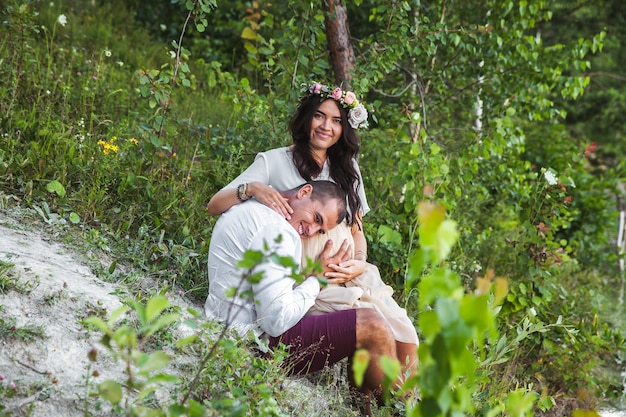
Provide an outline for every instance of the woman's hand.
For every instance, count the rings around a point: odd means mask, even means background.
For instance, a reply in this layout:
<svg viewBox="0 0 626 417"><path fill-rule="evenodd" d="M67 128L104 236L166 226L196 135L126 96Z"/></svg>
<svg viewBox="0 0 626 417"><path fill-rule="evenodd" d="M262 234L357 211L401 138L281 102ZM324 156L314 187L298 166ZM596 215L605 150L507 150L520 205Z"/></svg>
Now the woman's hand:
<svg viewBox="0 0 626 417"><path fill-rule="evenodd" d="M330 264L327 266L331 269L329 272L325 272L324 275L330 284L342 284L350 281L363 273L368 262L355 259L349 259L349 260L334 264Z"/></svg>
<svg viewBox="0 0 626 417"><path fill-rule="evenodd" d="M366 262L361 260L351 259L351 252L352 248L347 239L345 239L338 251L331 257L329 252L333 249L333 244L332 240L328 240L325 245L324 249L318 258L322 265L324 278L328 278L328 282L332 284L342 284L347 282L362 274L366 266Z"/></svg>
<svg viewBox="0 0 626 417"><path fill-rule="evenodd" d="M293 213L293 210L284 197L276 190L270 186L260 182L254 182L248 183L247 193L252 196L258 201L275 211L288 220L290 220Z"/></svg>

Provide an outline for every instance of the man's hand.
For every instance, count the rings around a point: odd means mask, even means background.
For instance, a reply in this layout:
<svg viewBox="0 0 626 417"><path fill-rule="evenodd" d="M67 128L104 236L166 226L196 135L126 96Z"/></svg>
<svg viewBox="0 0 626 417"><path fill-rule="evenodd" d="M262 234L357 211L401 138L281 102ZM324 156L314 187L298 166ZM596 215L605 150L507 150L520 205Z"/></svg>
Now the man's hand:
<svg viewBox="0 0 626 417"><path fill-rule="evenodd" d="M331 256L331 252L333 249L333 242L330 238L325 244L323 251L320 254L317 259L319 260L322 266L323 272L323 277L329 277L325 274L335 271L330 265L339 264L350 260L351 246L346 238L339 249L335 254Z"/></svg>
<svg viewBox="0 0 626 417"><path fill-rule="evenodd" d="M333 248L333 243L331 239L327 241L322 252L318 257L323 269L323 276L328 279L329 283L334 284L342 284L349 281L363 273L366 266L366 262L358 260L352 259L350 255L352 249L347 239L342 242L342 244L338 251L332 256L330 255Z"/></svg>

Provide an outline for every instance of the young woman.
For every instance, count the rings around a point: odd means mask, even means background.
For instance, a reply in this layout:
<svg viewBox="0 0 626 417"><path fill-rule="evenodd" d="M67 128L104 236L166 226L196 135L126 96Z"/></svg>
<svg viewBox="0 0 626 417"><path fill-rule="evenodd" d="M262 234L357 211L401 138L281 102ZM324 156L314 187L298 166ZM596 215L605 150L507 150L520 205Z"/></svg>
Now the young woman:
<svg viewBox="0 0 626 417"><path fill-rule="evenodd" d="M259 153L252 164L241 174L212 197L207 206L210 215L220 215L232 206L253 198L278 212L288 219L293 211L278 191L291 189L308 180L330 180L340 185L347 195L348 219L345 223L333 229L332 234L344 251L349 244L352 256L338 263L323 265L326 276L332 284L345 284L360 276L374 265L367 263L367 245L362 226L362 218L369 210L357 159L360 148L360 141L356 129L367 126L367 111L352 92L315 83L307 88L290 123L289 128L293 141L293 145ZM400 308L390 296L386 296L386 305L393 304L393 311L399 315L404 328L395 333L398 357L402 362L404 374L415 371L417 363L417 335L404 310ZM332 242L327 242L328 237L320 236L323 247L330 251ZM320 245L312 239L304 239L307 244ZM382 284L378 274L378 281Z"/></svg>

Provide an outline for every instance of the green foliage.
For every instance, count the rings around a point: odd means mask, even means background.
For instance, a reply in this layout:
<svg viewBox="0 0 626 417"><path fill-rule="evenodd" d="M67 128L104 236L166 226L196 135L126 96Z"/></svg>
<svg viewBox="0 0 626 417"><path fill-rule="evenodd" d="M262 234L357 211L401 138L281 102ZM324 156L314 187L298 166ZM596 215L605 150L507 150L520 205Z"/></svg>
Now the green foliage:
<svg viewBox="0 0 626 417"><path fill-rule="evenodd" d="M416 376L412 376L406 384L419 386L421 401L407 414L418 416L442 416L472 413L476 407L472 397L477 388L475 377L478 364L473 355L471 347L475 346L479 352L484 348L484 337L495 338L494 306L505 296L506 286L497 285L493 300L489 296L491 284L489 279L482 280L474 294L465 294L459 276L443 265L458 237L455 223L445 218L445 207L429 203L422 203L419 208L419 233L420 247L411 257L411 265L409 271L409 285L419 285L420 309L424 312L419 315L420 328L424 339L419 348L420 367Z"/></svg>
<svg viewBox="0 0 626 417"><path fill-rule="evenodd" d="M452 291L460 279L467 294L484 271L494 270L509 279L510 290L494 322L509 350L484 355L490 369L478 369L475 384L483 384L482 371L495 377L490 406L526 410L536 372L551 394L560 390L573 397L577 388L602 391L601 376L588 370L606 360L624 361L598 352L622 350L619 334L600 326L602 306L583 302L617 282L617 257L611 248L616 214L614 200L624 176L623 145L620 141L623 93L619 78L600 75L620 68L623 19L619 1L606 0L601 8L561 1L415 2L365 0L346 3L357 63L351 88L363 97L372 117L369 131L363 132L360 165L371 210L364 220L370 260L377 263L386 281L405 292L399 295L412 317L431 307L423 292ZM48 225L68 228L116 260L99 271L105 278L127 282L130 278L114 266L128 261L150 273L166 287L181 286L188 295L203 300L206 293L205 259L213 221L204 210L207 199L250 164L256 152L290 143L286 129L302 83L333 80L328 59L323 7L320 2L238 2L186 1L161 2L146 9L141 1L56 2L6 0L0 8L0 191L29 207ZM445 227L425 241L420 236L418 210L423 200L439 203L456 221L456 228ZM432 263L423 273L436 277L422 285L415 272ZM451 304L439 306L440 311L458 311L463 296ZM438 245L437 259L423 251L424 245ZM9 275L0 276L6 289L16 284ZM565 342L572 329L577 331L571 350ZM435 327L440 325L436 307L432 312ZM515 375L510 387L501 375ZM420 320L420 330L431 331L429 324ZM545 331L524 332L529 324ZM513 391L509 401L498 393ZM547 182L548 171L558 183ZM537 358L550 358L557 367Z"/></svg>
<svg viewBox="0 0 626 417"><path fill-rule="evenodd" d="M154 296L144 305L138 302L130 303L136 315L137 322L137 329L127 324L116 325L116 321L129 310L128 306L123 306L114 311L107 322L96 316L92 316L85 319L85 323L99 329L103 334L102 343L113 359L126 364L125 368L126 380L122 382L109 379L99 383L97 387L99 396L120 410L125 410L126 415L155 415L150 406L142 402L150 397L163 384L174 384L179 380L174 376L161 372L172 360L172 356L160 350L145 352L144 347L150 338L157 332L166 329L180 318L180 313L165 313L166 308L170 307L169 301L163 296ZM88 356L93 363L97 360L97 352L94 348Z"/></svg>
<svg viewBox="0 0 626 417"><path fill-rule="evenodd" d="M87 393L93 399L85 402L85 413L89 414L93 407L100 407L97 401L104 401L111 405L113 412L130 416L195 416L218 415L285 416L285 405L280 405L281 396L289 397L289 393L284 391L284 373L279 366L286 354L279 349L271 355L254 354L265 348L253 335L242 337L231 331L229 327L206 321L199 313L190 308L184 315L161 294L148 299L146 303L134 300L112 312L108 320L94 315L85 319L84 323L102 334L101 342L109 357L122 366L125 380L109 379L97 382L96 391ZM242 277L242 282L259 280L252 271L262 263L278 261L284 266L295 266L293 259L278 258L272 253L248 251L240 265L247 270ZM87 354L91 362L87 379L88 388L95 384L98 375L100 352L94 348ZM156 337L162 342L166 338L163 334L169 335L169 343L159 349L152 349ZM157 399L157 389L169 395ZM178 329L182 329L183 337L172 336ZM173 362L174 356L185 359Z"/></svg>

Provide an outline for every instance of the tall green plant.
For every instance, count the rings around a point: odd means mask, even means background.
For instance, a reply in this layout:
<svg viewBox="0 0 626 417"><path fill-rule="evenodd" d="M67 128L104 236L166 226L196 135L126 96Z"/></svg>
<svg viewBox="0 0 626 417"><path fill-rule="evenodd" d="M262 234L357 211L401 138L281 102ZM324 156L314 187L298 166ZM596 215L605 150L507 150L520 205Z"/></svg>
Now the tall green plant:
<svg viewBox="0 0 626 417"><path fill-rule="evenodd" d="M476 405L472 397L477 387L475 376L478 366L472 348L480 350L484 347L484 338L495 336L494 308L503 298L507 289L506 281L498 280L492 283L489 276L479 281L474 294L465 292L458 275L445 266L444 261L449 255L458 235L455 222L445 219L444 207L429 203L421 203L419 210L419 232L420 248L412 255L409 273L409 285L418 285L420 314L419 323L424 339L419 348L420 367L418 375L410 379L407 384L419 387L421 401L407 413L412 416L446 416L475 411ZM526 402L526 406L514 415L524 415L533 402ZM492 298L489 291L493 283L496 287Z"/></svg>

